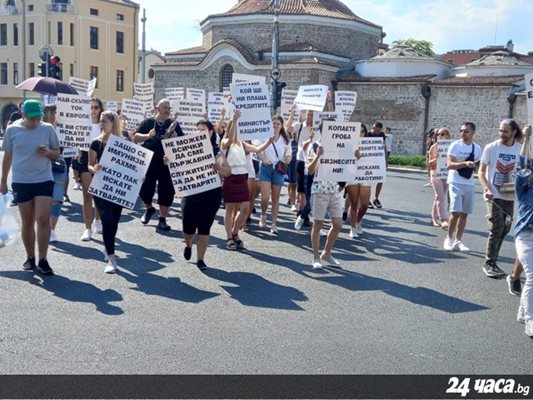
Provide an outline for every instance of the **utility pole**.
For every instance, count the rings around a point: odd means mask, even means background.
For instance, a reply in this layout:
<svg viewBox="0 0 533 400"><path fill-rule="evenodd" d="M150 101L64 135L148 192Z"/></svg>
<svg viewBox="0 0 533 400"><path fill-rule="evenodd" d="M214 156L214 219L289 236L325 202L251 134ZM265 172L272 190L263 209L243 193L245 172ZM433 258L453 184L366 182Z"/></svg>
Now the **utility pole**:
<svg viewBox="0 0 533 400"><path fill-rule="evenodd" d="M26 5L25 0L21 0L22 6L23 7L22 14L22 81L26 80L27 76L26 66L27 62L26 55L26 49L27 45L26 40ZM26 100L26 90L24 90L23 93L23 99Z"/></svg>
<svg viewBox="0 0 533 400"><path fill-rule="evenodd" d="M280 74L278 64L279 31L279 24L280 0L274 0L274 22L272 36L272 51L271 90L271 112L274 114L276 110L276 99L278 96L278 81Z"/></svg>
<svg viewBox="0 0 533 400"><path fill-rule="evenodd" d="M145 84L146 66L145 64L146 60L146 53L145 49L146 41L146 37L145 24L147 19L146 18L146 11L144 7L143 9L143 16L141 20L142 24L142 39L141 60L141 82Z"/></svg>

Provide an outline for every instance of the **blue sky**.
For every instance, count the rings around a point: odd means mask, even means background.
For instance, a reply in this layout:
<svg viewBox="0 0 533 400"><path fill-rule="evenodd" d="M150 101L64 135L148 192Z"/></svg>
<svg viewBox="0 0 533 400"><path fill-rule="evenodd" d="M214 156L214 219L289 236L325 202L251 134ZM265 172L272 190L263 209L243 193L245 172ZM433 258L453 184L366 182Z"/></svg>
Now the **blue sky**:
<svg viewBox="0 0 533 400"><path fill-rule="evenodd" d="M533 51L533 24L530 19L533 14L533 0L434 0L430 1L402 0L345 0L344 3L357 15L376 24L381 25L387 34L385 42L390 44L393 40L410 38L430 40L434 45L434 50L438 53L456 49L477 49L487 45L504 44L511 38L515 45L515 51L522 53ZM166 52L201 45L201 32L198 23L208 15L225 12L235 4L238 0L173 0L137 0L141 8L146 8L146 48Z"/></svg>

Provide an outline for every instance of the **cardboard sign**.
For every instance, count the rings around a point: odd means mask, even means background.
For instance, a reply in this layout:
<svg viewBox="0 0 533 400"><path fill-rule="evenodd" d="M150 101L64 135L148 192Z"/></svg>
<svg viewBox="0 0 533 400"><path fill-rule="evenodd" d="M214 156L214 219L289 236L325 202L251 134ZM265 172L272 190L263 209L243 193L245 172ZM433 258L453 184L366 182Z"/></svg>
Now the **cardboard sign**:
<svg viewBox="0 0 533 400"><path fill-rule="evenodd" d="M196 124L199 120L204 119L204 107L202 103L195 102L187 100L179 100L177 103L177 119L185 135L194 134L197 130Z"/></svg>
<svg viewBox="0 0 533 400"><path fill-rule="evenodd" d="M208 95L208 119L213 123L217 123L220 119L222 114L222 110L224 107L224 96L223 92L210 92Z"/></svg>
<svg viewBox="0 0 533 400"><path fill-rule="evenodd" d="M296 90L289 90L284 88L282 91L281 102L281 115L284 119L286 121L288 120L290 116L290 112L289 111L293 104L296 98L298 91Z"/></svg>
<svg viewBox="0 0 533 400"><path fill-rule="evenodd" d="M354 110L355 110L357 98L357 93L352 91L335 91L335 111L340 113L343 117L343 121L349 121Z"/></svg>
<svg viewBox="0 0 533 400"><path fill-rule="evenodd" d="M455 140L447 139L449 140L438 140L437 143L438 154L437 155L437 168L435 177L439 179L447 179L448 175L447 159L448 151L450 146Z"/></svg>
<svg viewBox="0 0 533 400"><path fill-rule="evenodd" d="M383 140L382 138L361 138L360 147L359 149L361 156L357 163L355 183L370 185L376 183L385 182L386 173L385 150Z"/></svg>
<svg viewBox="0 0 533 400"><path fill-rule="evenodd" d="M332 181L336 182L341 181L351 182L355 181L357 161L355 154L355 150L359 147L360 139L361 123L357 122L344 122L324 121L323 129L320 143L324 150L324 154L320 157L317 175L317 179L321 181Z"/></svg>
<svg viewBox="0 0 533 400"><path fill-rule="evenodd" d="M127 130L137 130L140 125L144 119L145 112L144 111L144 105L142 102L130 99L122 99L122 107L121 114L127 118Z"/></svg>
<svg viewBox="0 0 533 400"><path fill-rule="evenodd" d="M173 184L177 197L183 197L203 192L220 187L221 184L218 172L213 169L212 165L216 162L209 137L205 132L197 132L191 135L162 140L163 148L169 160L169 168Z"/></svg>
<svg viewBox="0 0 533 400"><path fill-rule="evenodd" d="M83 151L89 148L92 138L92 132L93 126L91 118L91 98L84 96L59 93L57 100L57 121L56 130L61 146L81 148Z"/></svg>
<svg viewBox="0 0 533 400"><path fill-rule="evenodd" d="M525 75L526 98L526 102L528 118L528 123L529 125L533 125L533 73Z"/></svg>
<svg viewBox="0 0 533 400"><path fill-rule="evenodd" d="M232 99L236 110L241 110L241 116L238 120L238 135L241 140L255 140L253 139L265 140L274 134L270 111L270 99L268 85L238 85L232 84L230 87L232 95Z"/></svg>
<svg viewBox="0 0 533 400"><path fill-rule="evenodd" d="M141 187L152 158L153 152L129 141L121 137L110 135L108 141L99 163L103 168L94 175L89 188L88 192L93 195L130 209L134 208Z"/></svg>
<svg viewBox="0 0 533 400"><path fill-rule="evenodd" d="M322 85L307 85L305 86L300 86L295 100L295 104L298 110L304 110L323 111L326 102L328 90L328 86Z"/></svg>

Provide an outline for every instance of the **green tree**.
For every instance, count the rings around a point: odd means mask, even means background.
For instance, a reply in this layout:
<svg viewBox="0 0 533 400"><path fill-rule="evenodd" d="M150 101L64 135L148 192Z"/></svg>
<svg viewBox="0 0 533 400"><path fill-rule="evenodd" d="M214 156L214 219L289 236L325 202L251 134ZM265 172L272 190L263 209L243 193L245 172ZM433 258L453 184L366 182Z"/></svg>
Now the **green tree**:
<svg viewBox="0 0 533 400"><path fill-rule="evenodd" d="M399 45L403 45L408 46L414 48L418 52L426 55L430 57L436 56L433 50L433 45L431 42L424 40L419 40L410 38L408 39L396 40L391 43L395 46Z"/></svg>

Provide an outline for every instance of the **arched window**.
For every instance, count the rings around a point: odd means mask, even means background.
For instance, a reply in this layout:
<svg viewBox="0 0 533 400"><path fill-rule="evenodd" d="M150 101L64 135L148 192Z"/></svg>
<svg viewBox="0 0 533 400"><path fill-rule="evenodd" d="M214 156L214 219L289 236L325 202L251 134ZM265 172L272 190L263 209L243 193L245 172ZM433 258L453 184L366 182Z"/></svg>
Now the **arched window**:
<svg viewBox="0 0 533 400"><path fill-rule="evenodd" d="M229 87L232 81L232 76L234 72L234 68L230 65L226 63L221 70L220 75L220 91L222 91L224 87Z"/></svg>

